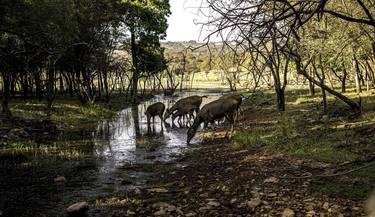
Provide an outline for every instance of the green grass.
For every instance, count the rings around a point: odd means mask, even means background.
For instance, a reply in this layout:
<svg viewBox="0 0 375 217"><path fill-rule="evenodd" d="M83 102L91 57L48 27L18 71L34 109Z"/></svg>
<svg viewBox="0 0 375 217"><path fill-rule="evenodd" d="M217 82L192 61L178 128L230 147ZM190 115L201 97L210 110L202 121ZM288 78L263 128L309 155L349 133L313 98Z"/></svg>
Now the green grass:
<svg viewBox="0 0 375 217"><path fill-rule="evenodd" d="M244 104L252 124L244 124L250 128L241 130L235 135L234 140L235 147L248 147L256 149L264 149L271 152L287 154L296 158L305 159L311 159L332 164L339 164L344 162L356 160L375 152L375 139L373 135L375 131L375 96L365 92L361 94L363 110L363 115L356 117L351 117L350 109L343 103L328 94L328 115L322 114L321 96L320 91L316 91L316 96L310 96L307 89L291 88L286 90L287 111L281 113L277 111L275 95L272 90L261 93L252 94L251 101ZM375 166L349 174L345 178L341 177L330 179L321 179L314 183L313 189L328 195L356 199L362 199L366 198L375 185ZM358 96L351 87L345 95L358 102ZM352 165L347 171L361 165Z"/></svg>
<svg viewBox="0 0 375 217"><path fill-rule="evenodd" d="M375 186L374 184L360 182L344 181L339 181L323 179L321 180L317 180L313 181L312 188L312 189L326 194L335 197L342 197L357 200L365 199L369 196L369 192L371 192Z"/></svg>
<svg viewBox="0 0 375 217"><path fill-rule="evenodd" d="M116 115L118 110L129 105L124 96L119 95L117 96L112 96L109 103L98 101L93 104L81 105L77 99L68 97L58 97L53 104L53 110L51 118L52 120L57 122L60 127L64 130L78 130L93 127L100 120L110 118ZM14 116L26 119L35 118L33 119L38 119L46 117L46 101L39 102L38 100L33 99L25 101L21 99L17 99L10 102L10 108Z"/></svg>

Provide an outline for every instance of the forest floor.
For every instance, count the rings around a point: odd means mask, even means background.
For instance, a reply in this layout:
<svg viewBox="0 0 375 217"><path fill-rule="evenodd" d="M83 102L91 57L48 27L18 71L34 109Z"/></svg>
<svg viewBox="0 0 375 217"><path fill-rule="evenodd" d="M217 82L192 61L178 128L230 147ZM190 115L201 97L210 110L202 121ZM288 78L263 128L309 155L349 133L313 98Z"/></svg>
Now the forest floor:
<svg viewBox="0 0 375 217"><path fill-rule="evenodd" d="M375 168L373 156L375 152L375 128L374 97L370 94L362 97L363 106L363 116L350 116L350 111L341 103L329 97L329 114L321 114L320 96L310 97L306 91L292 90L287 93L287 111L282 114L277 112L273 93L255 94L244 103L241 116L237 126L235 137L230 141L223 138L223 132L216 132L213 140L210 132L205 142L193 145L182 157L172 164L155 166L153 178L148 181L148 186L123 195L96 201L96 206L105 209L111 206L112 216L315 216L365 216L365 201L375 187ZM352 93L348 93L352 97L356 96Z"/></svg>

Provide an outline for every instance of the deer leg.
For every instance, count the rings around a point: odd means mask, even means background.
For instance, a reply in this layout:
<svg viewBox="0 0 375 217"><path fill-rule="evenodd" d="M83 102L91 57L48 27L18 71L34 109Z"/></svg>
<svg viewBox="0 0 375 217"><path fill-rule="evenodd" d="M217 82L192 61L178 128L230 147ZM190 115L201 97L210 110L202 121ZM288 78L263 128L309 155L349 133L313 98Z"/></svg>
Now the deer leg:
<svg viewBox="0 0 375 217"><path fill-rule="evenodd" d="M163 115L159 115L160 120L161 124L161 130L163 130Z"/></svg>
<svg viewBox="0 0 375 217"><path fill-rule="evenodd" d="M150 116L147 116L147 125L150 126Z"/></svg>
<svg viewBox="0 0 375 217"><path fill-rule="evenodd" d="M195 119L194 114L190 114L190 118L189 123L190 127L192 125L191 120L194 120Z"/></svg>
<svg viewBox="0 0 375 217"><path fill-rule="evenodd" d="M211 137L211 140L213 140L215 136L216 129L215 120L212 120L211 122L210 120L211 128L210 130L212 131Z"/></svg>
<svg viewBox="0 0 375 217"><path fill-rule="evenodd" d="M206 122L205 120L203 128L205 130L207 130L208 124L207 120Z"/></svg>
<svg viewBox="0 0 375 217"><path fill-rule="evenodd" d="M178 121L177 121L180 126L180 129L182 127L181 116L181 114L178 118Z"/></svg>
<svg viewBox="0 0 375 217"><path fill-rule="evenodd" d="M225 115L225 119L229 121L231 125L232 130L233 129L234 119L234 113L233 113L229 115ZM228 138L228 135L230 130L229 129L226 131L225 138Z"/></svg>

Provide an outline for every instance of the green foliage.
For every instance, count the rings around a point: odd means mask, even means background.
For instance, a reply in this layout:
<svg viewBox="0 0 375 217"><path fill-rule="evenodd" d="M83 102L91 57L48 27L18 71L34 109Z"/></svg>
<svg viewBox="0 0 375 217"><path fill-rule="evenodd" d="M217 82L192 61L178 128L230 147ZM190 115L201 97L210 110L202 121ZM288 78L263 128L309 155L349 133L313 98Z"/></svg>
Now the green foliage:
<svg viewBox="0 0 375 217"><path fill-rule="evenodd" d="M111 91L109 82L115 81L117 86L125 86L124 82L130 82L128 74L133 63L129 58L115 58L114 51L122 48L125 53L130 53L130 33L135 33L137 45L135 58L139 63L139 69L145 77L162 72L166 67L162 49L159 41L165 38L166 30L168 26L166 18L170 13L168 1L162 0L134 1L106 0L58 0L54 1L44 0L19 0L13 1L5 0L0 7L0 11L5 12L0 15L0 47L0 70L5 91L3 103L3 111L9 110L7 105L10 93L21 89L25 100L30 95L35 93L41 101L45 96L48 102L47 107L51 110L56 91L55 87L58 80L61 93L68 89L71 96L78 95L82 104L93 102L99 96L105 95L108 102ZM10 90L12 82L20 82L20 88Z"/></svg>

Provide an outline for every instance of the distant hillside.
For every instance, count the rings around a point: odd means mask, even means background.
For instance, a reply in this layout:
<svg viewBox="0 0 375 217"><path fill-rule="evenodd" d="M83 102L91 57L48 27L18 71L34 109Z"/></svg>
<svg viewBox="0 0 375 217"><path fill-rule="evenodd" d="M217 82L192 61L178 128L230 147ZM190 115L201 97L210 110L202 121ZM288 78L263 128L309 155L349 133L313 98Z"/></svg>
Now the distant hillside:
<svg viewBox="0 0 375 217"><path fill-rule="evenodd" d="M184 50L188 48L192 49L200 47L197 51L201 52L203 51L207 51L207 46L203 46L206 44L204 43L197 42L192 40L192 41L173 42L162 42L162 47L164 47L167 51L174 52L179 52ZM217 42L215 43L210 43L209 46L212 47L218 47L222 46L222 43Z"/></svg>

